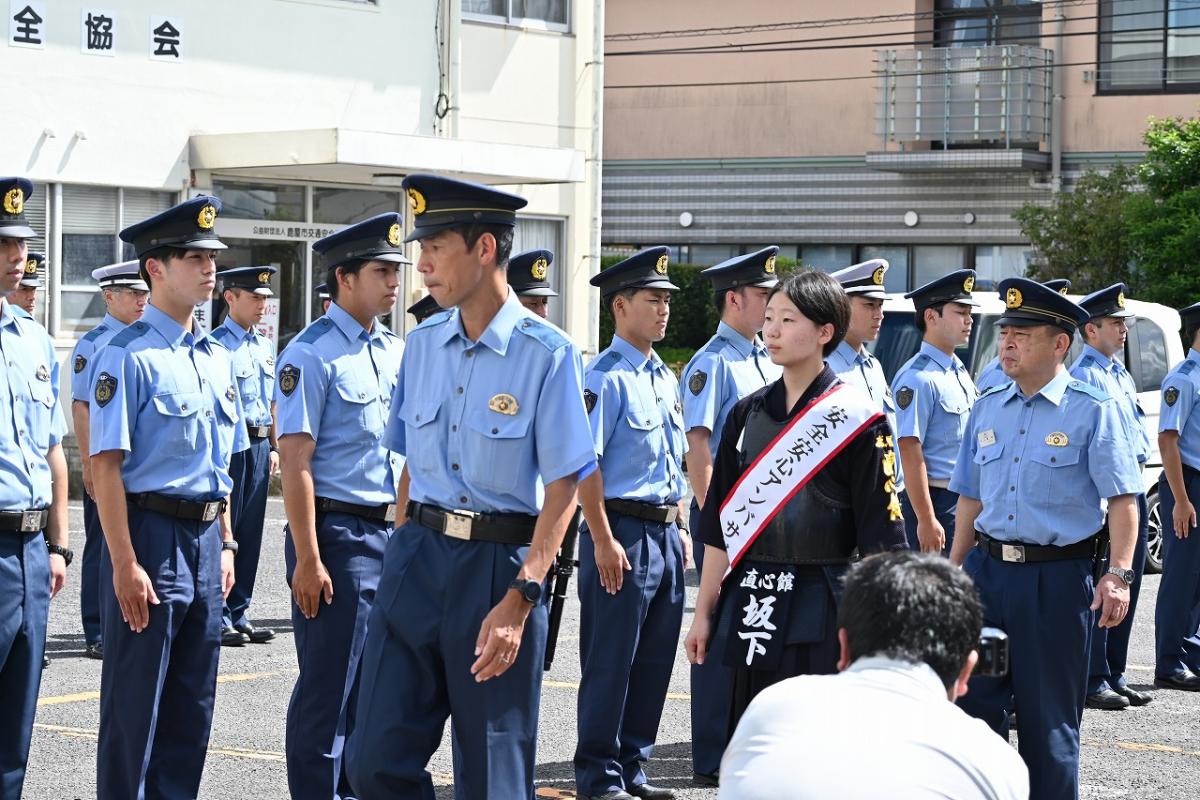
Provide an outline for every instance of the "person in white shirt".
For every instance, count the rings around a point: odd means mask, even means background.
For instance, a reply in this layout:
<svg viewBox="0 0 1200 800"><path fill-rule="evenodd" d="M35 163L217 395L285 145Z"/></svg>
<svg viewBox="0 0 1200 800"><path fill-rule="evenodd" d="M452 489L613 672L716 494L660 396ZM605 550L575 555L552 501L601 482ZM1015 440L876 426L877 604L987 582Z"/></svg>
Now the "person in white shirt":
<svg viewBox="0 0 1200 800"><path fill-rule="evenodd" d="M964 693L979 656L975 649L982 627L982 606L970 578L945 560L911 552L892 552L869 557L849 571L839 612L840 675L804 675L777 683L757 695L742 718L721 762L720 800L906 798L954 798L958 800L1023 800L1029 796L1029 774L1017 752L982 722L968 716L953 703Z"/></svg>

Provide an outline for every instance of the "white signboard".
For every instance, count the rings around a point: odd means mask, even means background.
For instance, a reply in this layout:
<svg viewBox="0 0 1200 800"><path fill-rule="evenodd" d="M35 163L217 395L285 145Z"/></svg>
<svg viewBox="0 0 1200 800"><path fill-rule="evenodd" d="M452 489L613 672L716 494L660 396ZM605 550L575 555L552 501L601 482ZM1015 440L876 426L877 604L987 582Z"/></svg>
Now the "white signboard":
<svg viewBox="0 0 1200 800"><path fill-rule="evenodd" d="M299 240L312 242L336 232L346 226L314 223L279 221L267 221L236 219L218 217L214 228L220 238L265 239L287 241Z"/></svg>
<svg viewBox="0 0 1200 800"><path fill-rule="evenodd" d="M9 7L9 46L39 49L45 49L47 25L46 21L47 15L46 2L19 0L11 0Z"/></svg>

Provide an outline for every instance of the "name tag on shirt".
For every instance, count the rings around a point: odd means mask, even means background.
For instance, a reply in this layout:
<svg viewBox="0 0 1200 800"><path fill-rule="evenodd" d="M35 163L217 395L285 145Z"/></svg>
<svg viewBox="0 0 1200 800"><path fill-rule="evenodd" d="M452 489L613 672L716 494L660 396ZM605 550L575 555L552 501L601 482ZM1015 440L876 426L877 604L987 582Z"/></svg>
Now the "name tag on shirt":
<svg viewBox="0 0 1200 800"><path fill-rule="evenodd" d="M982 447L989 446L996 443L996 437L993 430L989 429L990 430L983 431L978 434L978 444Z"/></svg>

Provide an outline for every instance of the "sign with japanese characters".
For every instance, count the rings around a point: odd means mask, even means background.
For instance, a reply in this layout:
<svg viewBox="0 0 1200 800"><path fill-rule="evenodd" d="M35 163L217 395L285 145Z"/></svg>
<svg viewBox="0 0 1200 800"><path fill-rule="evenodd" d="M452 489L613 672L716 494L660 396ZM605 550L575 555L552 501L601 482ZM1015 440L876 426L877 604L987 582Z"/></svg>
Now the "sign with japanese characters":
<svg viewBox="0 0 1200 800"><path fill-rule="evenodd" d="M215 229L218 235L224 239L235 238L267 239L271 240L290 241L300 240L310 242L323 238L342 229L342 225L266 220L249 220L226 217L218 217Z"/></svg>
<svg viewBox="0 0 1200 800"><path fill-rule="evenodd" d="M150 40L149 49L149 57L154 60L169 61L177 62L181 60L184 46L182 29L184 27L180 18L176 16L151 15L149 19Z"/></svg>
<svg viewBox="0 0 1200 800"><path fill-rule="evenodd" d="M47 25L47 3L24 0L11 0L9 8L9 42L10 46L40 49L45 49Z"/></svg>
<svg viewBox="0 0 1200 800"><path fill-rule="evenodd" d="M85 7L81 10L81 37L80 42L81 52L86 55L94 55L111 57L115 54L116 34L116 15L113 11L95 8Z"/></svg>
<svg viewBox="0 0 1200 800"><path fill-rule="evenodd" d="M733 591L732 602L734 602L732 632L726 644L724 663L730 666L757 669L774 669L778 667L785 647L795 580L794 567L784 566L766 568L761 566L747 569Z"/></svg>

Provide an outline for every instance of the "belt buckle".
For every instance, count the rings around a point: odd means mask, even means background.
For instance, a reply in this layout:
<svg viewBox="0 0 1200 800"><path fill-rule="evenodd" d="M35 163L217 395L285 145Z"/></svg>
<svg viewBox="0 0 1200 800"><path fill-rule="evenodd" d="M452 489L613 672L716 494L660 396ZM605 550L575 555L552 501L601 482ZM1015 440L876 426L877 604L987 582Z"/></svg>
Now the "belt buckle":
<svg viewBox="0 0 1200 800"><path fill-rule="evenodd" d="M385 509L384 516L384 521L394 523L396 519L397 508L395 504L388 504Z"/></svg>
<svg viewBox="0 0 1200 800"><path fill-rule="evenodd" d="M473 523L477 515L475 512L459 509L446 511L444 516L443 533L453 538L464 540L470 540Z"/></svg>
<svg viewBox="0 0 1200 800"><path fill-rule="evenodd" d="M42 514L41 510L30 510L22 512L21 523L21 532L35 532L41 530L42 526L41 524Z"/></svg>
<svg viewBox="0 0 1200 800"><path fill-rule="evenodd" d="M1006 562L1019 563L1025 563L1025 555L1024 546L1018 545L1002 544L1001 547L1002 560Z"/></svg>
<svg viewBox="0 0 1200 800"><path fill-rule="evenodd" d="M220 501L213 501L205 503L201 521L206 522L211 522L215 520L219 514L220 508Z"/></svg>

